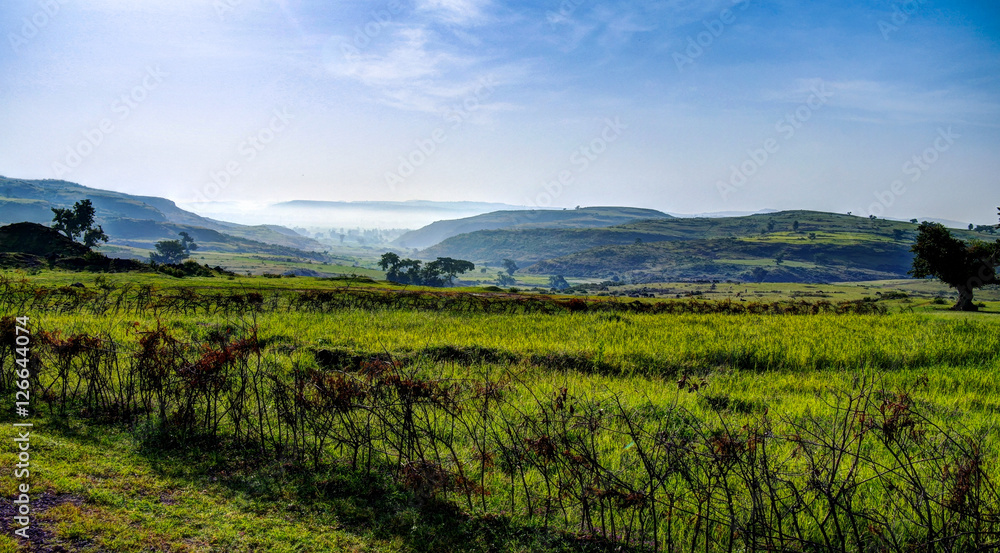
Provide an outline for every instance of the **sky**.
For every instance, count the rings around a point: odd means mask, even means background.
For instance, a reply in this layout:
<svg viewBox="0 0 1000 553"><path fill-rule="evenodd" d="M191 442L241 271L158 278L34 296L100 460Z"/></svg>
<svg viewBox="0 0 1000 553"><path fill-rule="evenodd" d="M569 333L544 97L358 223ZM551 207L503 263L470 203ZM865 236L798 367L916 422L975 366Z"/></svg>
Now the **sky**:
<svg viewBox="0 0 1000 553"><path fill-rule="evenodd" d="M166 197L190 207L210 202L307 200L484 201L532 206L629 205L682 213L771 209L809 209L893 218L932 217L995 224L1000 181L1000 3L985 1L906 0L815 2L782 0L544 1L460 0L5 0L0 10L0 175L19 178L58 178L98 188Z"/></svg>

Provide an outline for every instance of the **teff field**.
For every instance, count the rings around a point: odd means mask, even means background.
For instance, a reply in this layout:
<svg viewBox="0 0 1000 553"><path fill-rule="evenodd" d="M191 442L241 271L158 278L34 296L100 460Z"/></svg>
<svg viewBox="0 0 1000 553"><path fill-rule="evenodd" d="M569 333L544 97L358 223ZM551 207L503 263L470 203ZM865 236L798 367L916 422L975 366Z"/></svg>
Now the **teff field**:
<svg viewBox="0 0 1000 553"><path fill-rule="evenodd" d="M976 314L945 313L929 291L827 286L824 292L797 288L782 296L771 283L755 293L672 285L681 299L517 294L482 289L429 289L391 285L360 278L174 278L161 275L101 275L44 271L34 275L7 271L0 281L2 391L14 397L18 333L30 331L33 520L31 545L39 550L137 551L980 551L1000 544L1000 499L998 495L1000 322L991 308ZM0 551L19 551L6 511ZM0 483L4 497L16 497L16 481L6 474ZM12 449L0 454L4 468L18 463ZM2 425L4 441L18 436L11 424Z"/></svg>

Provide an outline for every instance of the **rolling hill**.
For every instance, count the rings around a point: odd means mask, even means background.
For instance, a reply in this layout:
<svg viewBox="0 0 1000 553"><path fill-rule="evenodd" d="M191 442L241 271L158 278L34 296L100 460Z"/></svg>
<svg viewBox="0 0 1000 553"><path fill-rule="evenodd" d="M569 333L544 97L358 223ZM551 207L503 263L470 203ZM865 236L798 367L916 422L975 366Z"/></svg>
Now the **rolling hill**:
<svg viewBox="0 0 1000 553"><path fill-rule="evenodd" d="M96 211L95 218L112 240L108 244L152 249L154 243L160 240L176 239L179 232L188 231L204 251L233 251L313 258L323 257L315 251L324 249L322 245L287 228L271 225L248 226L209 219L179 208L171 200L150 196L139 196L87 187L70 182L53 180L28 180L0 177L0 225L24 221L50 225L53 215L50 209L56 207L66 208L83 199L91 199Z"/></svg>
<svg viewBox="0 0 1000 553"><path fill-rule="evenodd" d="M438 221L419 229L406 233L394 241L393 245L406 248L428 248L449 238L467 233L500 229L561 228L586 228L607 227L637 220L652 219L671 219L670 215L655 210L629 207L586 207L572 210L506 210L493 212L466 218Z"/></svg>
<svg viewBox="0 0 1000 553"><path fill-rule="evenodd" d="M719 279L818 282L906 278L912 258L909 248L916 234L917 224L811 211L786 211L740 217L642 220L604 228L576 229L516 229L480 231L454 236L419 253L422 258L454 257L498 265L502 258L511 258L522 266L521 274L548 275L604 279L618 277L640 282L701 279ZM977 233L956 230L952 233L963 240L993 238Z"/></svg>

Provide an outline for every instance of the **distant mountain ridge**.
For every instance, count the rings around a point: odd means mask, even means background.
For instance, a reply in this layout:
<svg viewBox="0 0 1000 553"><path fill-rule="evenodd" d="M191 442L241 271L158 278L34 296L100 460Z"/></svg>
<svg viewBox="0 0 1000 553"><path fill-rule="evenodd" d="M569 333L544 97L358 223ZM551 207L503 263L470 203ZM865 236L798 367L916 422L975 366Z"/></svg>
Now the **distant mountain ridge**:
<svg viewBox="0 0 1000 553"><path fill-rule="evenodd" d="M176 238L179 232L188 231L197 241L208 243L204 249L211 251L214 243L222 250L243 250L264 253L293 253L291 249L309 252L325 249L320 243L286 228L272 225L247 226L210 219L182 209L169 199L151 196L140 196L88 187L71 182L56 180L29 180L0 177L0 225L24 221L50 225L53 216L51 208L66 208L83 199L90 199L95 207L95 218L111 238L111 244L151 248L156 241Z"/></svg>
<svg viewBox="0 0 1000 553"><path fill-rule="evenodd" d="M273 204L271 207L278 208L309 208L320 209L346 207L370 207L387 210L419 208L425 209L429 208L440 211L459 211L471 209L493 211L509 209L520 207L508 204L488 202L458 201L445 202L421 200L393 201L337 201L315 200L292 200Z"/></svg>
<svg viewBox="0 0 1000 553"><path fill-rule="evenodd" d="M298 228L329 229L412 229L419 228L438 220L463 218L495 211L530 209L526 207L500 203L465 201L436 201L418 200L396 201L336 201L300 199L275 203L245 201L237 202L203 202L183 204L185 208L213 218L253 225L264 223L275 223Z"/></svg>
<svg viewBox="0 0 1000 553"><path fill-rule="evenodd" d="M552 228L586 228L607 227L644 219L670 219L670 215L653 209L607 206L609 207L586 207L569 210L504 210L458 219L437 221L420 229L409 232L395 240L392 244L398 247L424 249L451 238L466 233L503 229Z"/></svg>

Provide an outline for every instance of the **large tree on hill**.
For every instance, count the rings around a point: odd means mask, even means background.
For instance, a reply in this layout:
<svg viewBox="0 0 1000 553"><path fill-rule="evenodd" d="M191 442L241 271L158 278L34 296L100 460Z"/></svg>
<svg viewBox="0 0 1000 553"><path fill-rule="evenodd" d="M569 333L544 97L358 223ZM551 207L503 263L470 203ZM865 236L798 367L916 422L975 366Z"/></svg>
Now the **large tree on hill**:
<svg viewBox="0 0 1000 553"><path fill-rule="evenodd" d="M94 226L95 210L90 199L85 199L75 203L73 208L51 208L54 214L53 223L53 228L63 233L72 240L76 241L82 234L84 246L93 247L99 241L107 242L109 238L104 232L100 225Z"/></svg>
<svg viewBox="0 0 1000 553"><path fill-rule="evenodd" d="M993 284L1000 284L996 272L996 267L1000 265L1000 239L993 243L974 241L968 244L952 236L949 230L939 223L922 222L918 228L917 242L909 249L915 256L909 273L917 278L925 278L934 277L956 289L959 295L957 303L951 309L962 311L975 311L979 308L973 302L974 290L983 286Z"/></svg>

